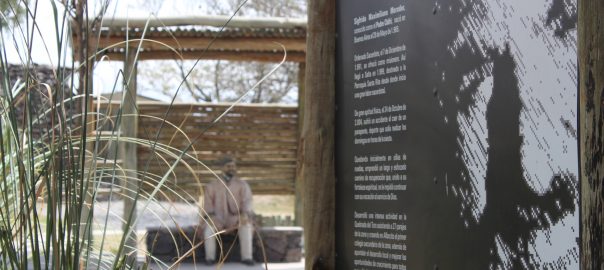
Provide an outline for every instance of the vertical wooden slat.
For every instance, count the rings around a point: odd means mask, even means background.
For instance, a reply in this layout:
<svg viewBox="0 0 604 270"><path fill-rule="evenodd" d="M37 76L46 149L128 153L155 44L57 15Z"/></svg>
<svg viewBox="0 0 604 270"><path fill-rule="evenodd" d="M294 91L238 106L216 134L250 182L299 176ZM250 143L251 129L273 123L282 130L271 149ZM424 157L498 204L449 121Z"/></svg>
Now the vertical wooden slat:
<svg viewBox="0 0 604 270"><path fill-rule="evenodd" d="M335 180L334 157L335 85L335 0L309 0L308 12L306 78L306 86L303 131L300 139L302 147L300 160L302 161L301 172L303 176L304 209L303 209L306 256L305 265L306 269L335 269Z"/></svg>
<svg viewBox="0 0 604 270"><path fill-rule="evenodd" d="M137 83L137 65L135 57L136 48L129 48L125 58L124 67L124 89L122 109L122 116L120 129L122 137L131 137L133 138L137 136L138 123L138 119L136 107ZM124 213L124 219L125 221L123 229L125 233L131 225L127 226L126 222L129 220L134 221L136 218L136 204L134 199L138 185L136 180L137 176L137 145L132 143L125 143L121 142L119 151L120 158L123 162L123 168L125 171L125 178L120 185L123 187ZM136 262L136 247L137 240L135 230L133 230L130 237L126 240L124 249L127 254L131 254L129 257L129 264L132 265Z"/></svg>
<svg viewBox="0 0 604 270"><path fill-rule="evenodd" d="M604 189L604 74L604 15L604 1L600 0L579 1L578 45L579 63L579 87L580 91L579 108L581 179L581 269L604 269L604 199L603 195Z"/></svg>
<svg viewBox="0 0 604 270"><path fill-rule="evenodd" d="M189 154L193 155L203 162L211 166L216 157L225 152L236 152L239 160L239 176L250 183L253 194L273 194L294 195L297 163L298 143L298 114L296 106L284 105L236 105L232 114L226 115L221 122L206 132L194 145L195 151L191 150ZM161 131L158 142L180 149L186 146L191 138L198 136L201 128L208 125L230 105L222 104L190 103L192 104L173 104L165 120L179 126L188 136L179 133L175 134L175 128L166 125ZM187 156L183 161L187 162L191 167L180 164L175 168L174 175L178 178L169 178L167 184L171 185L177 183L179 187L176 191L188 198L187 193L197 198L200 185L212 179L211 173ZM138 126L138 137L144 139L154 139L162 118L170 104L151 102L138 102L139 121ZM159 160L146 147L138 147L138 170L162 175L169 167ZM121 98L111 105L101 101L100 108L105 112L110 106L113 114L118 111ZM154 186L143 184L142 189L149 190ZM147 162L151 162L151 166L147 168ZM108 129L106 134L112 134ZM174 161L168 157L169 162ZM150 118L145 116L159 117Z"/></svg>
<svg viewBox="0 0 604 270"><path fill-rule="evenodd" d="M300 161L298 161L296 173L295 186L295 203L294 208L295 226L303 226L303 194L302 190L303 186L303 179L301 173L301 165ZM300 63L298 71L298 133L298 139L299 143L303 126L304 112L305 90L305 83L306 75L305 71L306 67L305 63Z"/></svg>

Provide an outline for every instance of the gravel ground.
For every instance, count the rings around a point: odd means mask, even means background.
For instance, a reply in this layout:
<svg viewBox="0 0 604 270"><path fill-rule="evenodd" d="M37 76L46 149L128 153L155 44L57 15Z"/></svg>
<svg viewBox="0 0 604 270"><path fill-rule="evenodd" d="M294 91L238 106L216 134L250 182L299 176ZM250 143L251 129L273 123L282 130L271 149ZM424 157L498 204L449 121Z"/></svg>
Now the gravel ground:
<svg viewBox="0 0 604 270"><path fill-rule="evenodd" d="M147 228L159 227L162 226L173 227L177 224L182 227L194 225L198 224L200 218L199 209L196 204L190 203L150 202L142 200L138 202L136 228L139 239L146 232ZM123 221L124 206L123 201L117 200L111 201L99 201L95 202L94 211L94 223L95 221L94 233L100 235L104 229L109 234L121 234ZM213 269L236 270L244 269L249 270L269 269L270 270L300 270L304 269L304 259L303 261L292 263L269 263L266 269L264 264L258 263L251 267L238 263L228 263L221 265L208 266L201 264L184 263L174 269L186 270L203 269ZM168 267L152 264L150 269L161 270ZM139 252L139 260L144 260L144 255ZM143 245L138 248L144 248L144 241L138 240ZM148 202L148 207L144 207ZM42 209L43 210L44 206L40 205Z"/></svg>
<svg viewBox="0 0 604 270"><path fill-rule="evenodd" d="M152 227L158 227L162 226L169 227L175 227L177 223L181 227L194 225L198 224L200 218L199 209L196 204L161 202L150 202L146 208L144 207L149 201L139 201L137 204L137 213L136 230L139 231ZM98 229L105 228L109 231L121 230L124 223L123 218L124 206L123 201L100 201L95 203L94 212L94 219ZM105 221L108 224L105 226Z"/></svg>
<svg viewBox="0 0 604 270"><path fill-rule="evenodd" d="M151 227L168 226L173 227L177 223L181 226L189 226L198 224L200 218L198 205L183 203L155 202L151 202L146 210L142 208L148 201L142 201L138 202L137 215L139 218L136 224L139 238L146 229ZM259 270L263 269L274 270L304 270L304 260L299 262L289 263L270 263L266 265L261 263L257 263L253 266L247 266L240 263L228 263L220 265L208 266L201 264L184 263L172 269L185 270L210 269L237 270ZM103 224L107 218L107 230L117 232L121 230L123 210L123 201L103 201L95 203L95 222ZM168 269L168 267L156 264L151 264L149 269L158 270ZM139 252L139 260L144 260L144 257ZM110 208L109 215L106 210Z"/></svg>
<svg viewBox="0 0 604 270"><path fill-rule="evenodd" d="M217 265L211 266L207 266L203 264L197 264L197 265L189 263L187 264L183 264L173 269L182 270L194 270L211 269L234 270L260 270L264 269L271 270L304 270L304 259L303 261L292 263L268 263L267 265L263 264L257 263L253 266L247 266L240 263L228 263L218 266ZM155 265L150 265L150 269L157 270L163 270L168 268Z"/></svg>

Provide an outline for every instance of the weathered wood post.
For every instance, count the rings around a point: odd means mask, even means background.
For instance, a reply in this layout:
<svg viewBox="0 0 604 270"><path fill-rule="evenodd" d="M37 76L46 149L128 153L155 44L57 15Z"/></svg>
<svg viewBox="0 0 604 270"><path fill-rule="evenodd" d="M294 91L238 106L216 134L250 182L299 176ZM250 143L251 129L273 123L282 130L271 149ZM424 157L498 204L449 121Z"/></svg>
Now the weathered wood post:
<svg viewBox="0 0 604 270"><path fill-rule="evenodd" d="M122 111L122 118L120 124L121 137L135 138L137 136L138 122L138 116L136 108L137 84L137 74L136 47L128 47L124 60L124 85ZM124 178L121 182L122 191L124 203L124 219L127 223L128 220L133 221L136 219L136 204L134 200L138 189L137 172L137 145L133 143L126 143L120 142L120 150L119 148L120 159L123 163L123 168L125 171ZM137 242L136 231L134 228L130 237L125 240L125 249L126 254L131 253L128 260L136 260L136 246ZM126 233L130 227L135 225L124 223L123 231Z"/></svg>
<svg viewBox="0 0 604 270"><path fill-rule="evenodd" d="M78 70L78 94L83 94L87 97L82 99L80 110L82 114L81 121L82 142L85 146L80 149L80 161L85 169L81 173L80 178L76 180L78 185L82 185L81 192L82 207L79 216L80 224L78 229L79 233L80 242L76 249L80 269L85 269L87 264L86 259L89 252L89 243L93 241L91 222L94 214L93 209L93 185L92 180L95 169L93 157L86 155L86 152L92 152L94 148L94 144L93 140L95 131L95 118L93 113L93 97L92 99L93 87L92 79L95 59L94 54L95 43L97 39L95 33L95 24L89 19L87 0L79 0L75 2L75 16L72 25L72 30L75 32L78 39L74 44L74 56L79 65Z"/></svg>
<svg viewBox="0 0 604 270"><path fill-rule="evenodd" d="M578 29L579 80L580 97L579 104L580 145L581 225L581 269L604 269L604 195L604 130L603 126L604 120L604 16L604 0L585 0L579 2Z"/></svg>
<svg viewBox="0 0 604 270"><path fill-rule="evenodd" d="M298 139L300 138L302 131L303 127L305 92L305 83L306 77L305 73L306 65L304 62L299 63L298 76ZM294 222L296 226L303 226L303 184L303 179L301 173L301 164L298 164L297 169L295 183L295 197Z"/></svg>
<svg viewBox="0 0 604 270"><path fill-rule="evenodd" d="M306 269L335 269L335 190L334 147L335 93L335 0L309 0L308 12L306 75L306 88L304 110L303 131L300 139L302 167L304 200L303 213L305 234Z"/></svg>

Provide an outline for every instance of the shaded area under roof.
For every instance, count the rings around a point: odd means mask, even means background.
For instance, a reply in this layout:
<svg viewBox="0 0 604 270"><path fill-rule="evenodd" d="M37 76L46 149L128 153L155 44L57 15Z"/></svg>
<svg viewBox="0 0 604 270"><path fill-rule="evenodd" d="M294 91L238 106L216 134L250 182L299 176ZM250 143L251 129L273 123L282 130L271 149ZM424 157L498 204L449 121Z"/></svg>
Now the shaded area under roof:
<svg viewBox="0 0 604 270"><path fill-rule="evenodd" d="M305 62L306 40L306 19L268 18L217 16L196 16L194 17L146 18L133 18L127 19L113 18L103 19L100 29L94 29L99 37L98 44L99 58L106 55L109 60L123 60L127 46L136 48L140 47L138 59L143 60L178 59L201 59L274 62L281 61L284 56L284 47L287 51L286 61ZM77 52L80 38L73 32L74 52Z"/></svg>

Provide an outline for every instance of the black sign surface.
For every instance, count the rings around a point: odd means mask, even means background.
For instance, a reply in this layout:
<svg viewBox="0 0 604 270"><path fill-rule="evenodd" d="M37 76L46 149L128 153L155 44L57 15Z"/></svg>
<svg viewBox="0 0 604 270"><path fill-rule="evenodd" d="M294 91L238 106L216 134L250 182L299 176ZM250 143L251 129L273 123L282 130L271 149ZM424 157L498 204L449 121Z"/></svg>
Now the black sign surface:
<svg viewBox="0 0 604 270"><path fill-rule="evenodd" d="M337 165L337 269L578 269L578 207L576 109L576 1L467 0L451 1L399 0L350 0L338 2L336 161Z"/></svg>

